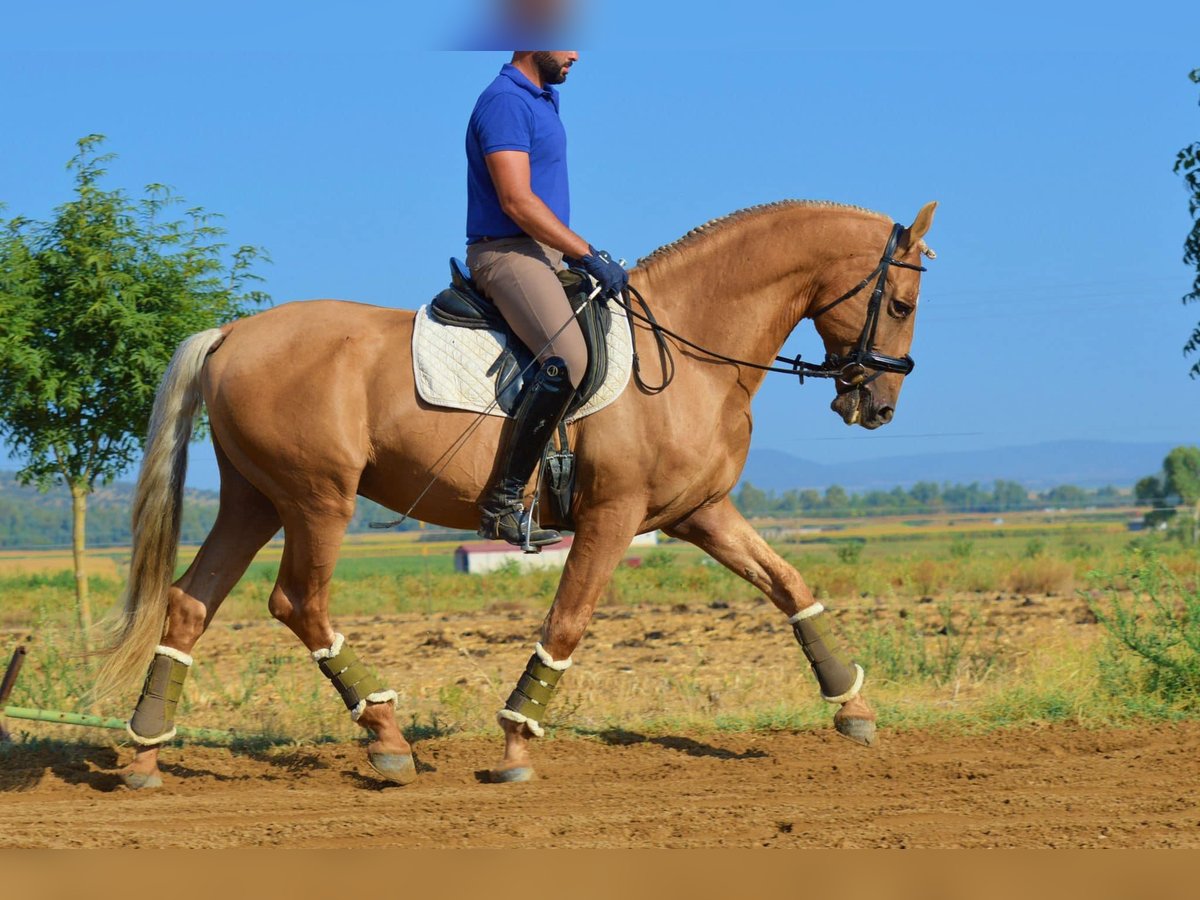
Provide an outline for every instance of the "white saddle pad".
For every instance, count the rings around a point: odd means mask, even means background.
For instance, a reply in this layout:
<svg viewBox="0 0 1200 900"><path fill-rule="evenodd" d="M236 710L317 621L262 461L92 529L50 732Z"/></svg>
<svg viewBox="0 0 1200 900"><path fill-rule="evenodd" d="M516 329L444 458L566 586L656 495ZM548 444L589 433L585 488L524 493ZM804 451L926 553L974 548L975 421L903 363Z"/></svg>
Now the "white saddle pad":
<svg viewBox="0 0 1200 900"><path fill-rule="evenodd" d="M419 396L432 405L505 417L506 413L495 401L495 375L486 374L503 347L504 335L485 329L471 329L445 325L432 318L428 306L422 306L416 314L412 350L415 379ZM611 320L607 335L608 365L606 380L599 390L580 408L567 418L568 423L590 415L609 405L619 397L628 383L632 366L632 341L625 309L610 301Z"/></svg>

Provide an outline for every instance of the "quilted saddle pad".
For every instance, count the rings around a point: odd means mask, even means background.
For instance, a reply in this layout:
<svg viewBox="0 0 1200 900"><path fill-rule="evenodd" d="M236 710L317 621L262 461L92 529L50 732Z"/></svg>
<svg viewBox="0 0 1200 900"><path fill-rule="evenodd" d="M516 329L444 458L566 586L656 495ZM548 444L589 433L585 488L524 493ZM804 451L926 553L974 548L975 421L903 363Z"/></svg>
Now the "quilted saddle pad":
<svg viewBox="0 0 1200 900"><path fill-rule="evenodd" d="M431 405L504 417L506 413L496 402L496 377L487 373L504 348L504 334L486 329L470 329L443 324L432 317L427 304L417 311L413 336L412 351L415 379L419 397ZM592 414L608 406L618 398L628 383L632 367L632 341L626 311L616 303L609 303L611 317L606 339L608 354L608 370L604 384L584 405L567 417L566 421L572 422Z"/></svg>

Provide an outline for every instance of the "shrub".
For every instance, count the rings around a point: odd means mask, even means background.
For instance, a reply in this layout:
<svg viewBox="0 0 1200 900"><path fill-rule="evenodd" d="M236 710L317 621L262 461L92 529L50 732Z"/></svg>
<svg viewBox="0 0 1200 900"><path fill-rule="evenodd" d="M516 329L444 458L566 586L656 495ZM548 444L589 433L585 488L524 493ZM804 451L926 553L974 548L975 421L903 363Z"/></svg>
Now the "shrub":
<svg viewBox="0 0 1200 900"><path fill-rule="evenodd" d="M932 596L945 588L947 581L946 574L941 567L933 560L927 557L919 560L913 565L910 583L913 589L921 596Z"/></svg>
<svg viewBox="0 0 1200 900"><path fill-rule="evenodd" d="M1052 594L1067 593L1074 589L1075 575L1073 564L1054 557L1038 556L1033 558L1023 560L1014 565L1008 576L1008 588L1011 592L1021 594Z"/></svg>
<svg viewBox="0 0 1200 900"><path fill-rule="evenodd" d="M860 559L866 542L859 540L839 544L836 549L836 555L841 562L848 565L856 565Z"/></svg>
<svg viewBox="0 0 1200 900"><path fill-rule="evenodd" d="M1115 573L1093 573L1093 580L1101 588L1088 595L1087 602L1112 641L1109 656L1101 660L1102 682L1110 692L1136 701L1140 698L1168 707L1192 710L1200 707L1200 589L1182 582L1163 561L1152 555L1136 554ZM1128 585L1127 593L1113 585Z"/></svg>

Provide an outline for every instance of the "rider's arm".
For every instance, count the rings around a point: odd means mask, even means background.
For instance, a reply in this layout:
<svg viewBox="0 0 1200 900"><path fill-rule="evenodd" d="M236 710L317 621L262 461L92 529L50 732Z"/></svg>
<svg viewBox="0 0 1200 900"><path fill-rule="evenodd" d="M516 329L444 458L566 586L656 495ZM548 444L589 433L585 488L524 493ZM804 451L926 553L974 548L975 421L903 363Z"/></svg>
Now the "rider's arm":
<svg viewBox="0 0 1200 900"><path fill-rule="evenodd" d="M485 159L503 212L531 237L573 258L580 258L590 253L589 243L562 223L554 213L532 190L529 155L526 151L502 150L487 155Z"/></svg>

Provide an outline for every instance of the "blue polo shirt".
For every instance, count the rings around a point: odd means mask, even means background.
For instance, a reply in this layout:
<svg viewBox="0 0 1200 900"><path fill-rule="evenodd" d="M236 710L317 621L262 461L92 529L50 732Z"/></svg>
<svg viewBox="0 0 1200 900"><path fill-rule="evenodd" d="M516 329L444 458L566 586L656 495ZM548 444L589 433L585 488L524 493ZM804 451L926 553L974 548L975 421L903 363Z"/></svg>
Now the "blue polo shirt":
<svg viewBox="0 0 1200 900"><path fill-rule="evenodd" d="M484 237L498 238L520 235L523 230L503 212L485 160L486 155L505 149L529 153L532 191L568 226L570 209L566 155L566 134L559 115L559 93L552 87L538 88L512 64L506 64L496 78L479 97L470 118L466 136L468 175L467 239L469 243Z"/></svg>

